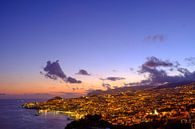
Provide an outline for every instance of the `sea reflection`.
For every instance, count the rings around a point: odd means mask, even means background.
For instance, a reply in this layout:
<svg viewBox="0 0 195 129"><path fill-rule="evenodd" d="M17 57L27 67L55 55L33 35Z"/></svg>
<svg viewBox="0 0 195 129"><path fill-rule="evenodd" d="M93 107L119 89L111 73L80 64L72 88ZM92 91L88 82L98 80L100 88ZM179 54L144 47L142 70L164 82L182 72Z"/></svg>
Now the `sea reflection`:
<svg viewBox="0 0 195 129"><path fill-rule="evenodd" d="M22 103L27 102L31 102L34 100L0 100L0 108L1 106L0 115L0 128L3 129L64 129L64 128L70 121L67 119L68 117L58 113L54 112L44 112L44 111L38 115L36 110L23 109L21 106Z"/></svg>

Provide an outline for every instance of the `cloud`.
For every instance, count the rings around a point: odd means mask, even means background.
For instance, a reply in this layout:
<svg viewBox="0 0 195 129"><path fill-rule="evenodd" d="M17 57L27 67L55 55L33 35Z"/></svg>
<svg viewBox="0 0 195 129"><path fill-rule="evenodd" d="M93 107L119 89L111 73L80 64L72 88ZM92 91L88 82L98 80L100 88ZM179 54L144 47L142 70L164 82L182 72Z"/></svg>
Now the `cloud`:
<svg viewBox="0 0 195 129"><path fill-rule="evenodd" d="M147 41L158 42L164 42L166 39L164 35L162 34L156 34L152 35L149 35L145 37L146 42Z"/></svg>
<svg viewBox="0 0 195 129"><path fill-rule="evenodd" d="M90 90L86 90L87 94L87 96L97 95L105 93L101 90L99 89L88 89Z"/></svg>
<svg viewBox="0 0 195 129"><path fill-rule="evenodd" d="M64 74L63 70L62 70L58 60L54 62L48 61L47 60L47 65L45 66L43 70L45 71L43 72L39 72L44 75L46 76L44 77L47 77L51 79L56 80L59 78L61 79L66 83L81 83L83 82L72 77L68 77Z"/></svg>
<svg viewBox="0 0 195 129"><path fill-rule="evenodd" d="M7 95L4 93L0 93L0 97L1 96Z"/></svg>
<svg viewBox="0 0 195 129"><path fill-rule="evenodd" d="M177 71L181 73L185 76L187 76L191 74L191 72L186 68L177 68Z"/></svg>
<svg viewBox="0 0 195 129"><path fill-rule="evenodd" d="M125 87L128 86L126 87L131 86L136 86L141 84L138 82L132 82L130 83L124 83L124 86L122 87Z"/></svg>
<svg viewBox="0 0 195 129"><path fill-rule="evenodd" d="M117 72L117 70L113 69L112 72Z"/></svg>
<svg viewBox="0 0 195 129"><path fill-rule="evenodd" d="M160 66L165 67L169 67L174 66L172 65L174 64L167 60L165 61L163 61L153 56L146 59L148 60L141 66L144 66L152 68L159 67Z"/></svg>
<svg viewBox="0 0 195 129"><path fill-rule="evenodd" d="M195 57L191 57L183 59L189 64L187 65L195 65Z"/></svg>
<svg viewBox="0 0 195 129"><path fill-rule="evenodd" d="M68 83L82 83L82 81L78 80L76 80L76 79L72 77L68 77L66 81Z"/></svg>
<svg viewBox="0 0 195 129"><path fill-rule="evenodd" d="M55 92L58 94L62 97L66 98L70 98L79 97L85 95L84 93L68 92Z"/></svg>
<svg viewBox="0 0 195 129"><path fill-rule="evenodd" d="M77 87L76 88L72 88L73 91L78 90L80 89Z"/></svg>
<svg viewBox="0 0 195 129"><path fill-rule="evenodd" d="M79 97L85 95L84 93L72 92L49 92L47 93L39 93L23 94L8 94L4 96L0 96L0 98L5 99L3 98L10 99L50 99L56 96L59 96L64 98L68 98Z"/></svg>
<svg viewBox="0 0 195 129"><path fill-rule="evenodd" d="M111 88L111 85L107 83L103 83L102 86L103 87L107 89L108 90L112 89Z"/></svg>
<svg viewBox="0 0 195 129"><path fill-rule="evenodd" d="M195 72L190 72L188 69L179 67L178 64L171 63L170 61L163 61L155 57L151 57L146 59L148 60L143 64L138 72L142 74L144 73L148 73L148 79L142 81L141 83L150 84L157 84L168 83L172 83L188 81L195 81ZM176 69L182 75L169 76L165 70L161 69L158 68L161 67L170 67L170 69Z"/></svg>
<svg viewBox="0 0 195 129"><path fill-rule="evenodd" d="M81 75L85 75L89 76L90 75L86 70L82 69L81 70L80 69L78 73L75 74Z"/></svg>
<svg viewBox="0 0 195 129"><path fill-rule="evenodd" d="M66 78L66 76L62 70L58 62L60 62L58 60L54 62L48 61L47 60L47 65L45 66L43 70L45 71L43 72L47 72L45 74L41 72L43 74L47 77L51 79L57 80L55 79L60 78L63 80L67 79Z"/></svg>
<svg viewBox="0 0 195 129"><path fill-rule="evenodd" d="M100 78L100 80L106 80L113 81L124 80L126 78L120 77L108 77L104 79Z"/></svg>
<svg viewBox="0 0 195 129"><path fill-rule="evenodd" d="M51 92L53 95L58 96L65 98L76 98L86 95L86 93L82 92L83 93L79 92L74 92L76 91L72 92ZM76 88L75 87L75 89L76 89Z"/></svg>
<svg viewBox="0 0 195 129"><path fill-rule="evenodd" d="M134 68L129 68L130 71L134 71Z"/></svg>

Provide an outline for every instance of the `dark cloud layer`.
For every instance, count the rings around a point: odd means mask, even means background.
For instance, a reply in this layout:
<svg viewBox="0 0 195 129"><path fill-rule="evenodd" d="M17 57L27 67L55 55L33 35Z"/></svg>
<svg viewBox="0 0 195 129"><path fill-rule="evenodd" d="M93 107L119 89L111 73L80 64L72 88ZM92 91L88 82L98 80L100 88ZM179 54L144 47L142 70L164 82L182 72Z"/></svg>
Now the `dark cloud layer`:
<svg viewBox="0 0 195 129"><path fill-rule="evenodd" d="M86 70L82 69L81 70L80 69L78 73L75 74L82 75L88 75L89 76L90 75Z"/></svg>
<svg viewBox="0 0 195 129"><path fill-rule="evenodd" d="M120 77L108 77L104 79L100 79L103 80L116 81L120 80L124 80L126 78Z"/></svg>
<svg viewBox="0 0 195 129"><path fill-rule="evenodd" d="M51 79L55 80L59 78L63 80L64 82L69 83L81 83L83 82L72 77L68 77L64 74L63 70L62 70L58 60L54 62L48 61L47 60L47 65L45 66L43 70L44 70L44 74L42 71L41 74L43 74L47 77Z"/></svg>
<svg viewBox="0 0 195 129"><path fill-rule="evenodd" d="M175 64L168 61L164 61L159 59L155 57L151 57L146 59L148 60L142 65L140 70L138 72L142 74L144 73L148 73L148 79L142 81L141 83L150 84L156 84L169 83L173 83L191 81L195 81L195 72L190 72L188 69L179 67L176 63L176 66ZM180 74L181 75L169 76L166 71L162 69L158 69L158 67L170 67L172 69L176 69Z"/></svg>
<svg viewBox="0 0 195 129"><path fill-rule="evenodd" d="M166 38L165 37L163 34L156 34L152 35L149 35L145 37L146 42L147 41L158 42L164 42Z"/></svg>

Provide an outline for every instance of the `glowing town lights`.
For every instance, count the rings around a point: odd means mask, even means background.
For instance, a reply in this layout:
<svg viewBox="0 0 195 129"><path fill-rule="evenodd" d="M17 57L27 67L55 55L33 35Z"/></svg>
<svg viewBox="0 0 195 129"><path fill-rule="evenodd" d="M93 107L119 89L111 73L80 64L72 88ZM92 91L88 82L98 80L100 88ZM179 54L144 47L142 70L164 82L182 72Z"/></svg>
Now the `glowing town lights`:
<svg viewBox="0 0 195 129"><path fill-rule="evenodd" d="M158 115L159 114L155 108L154 113L154 115Z"/></svg>

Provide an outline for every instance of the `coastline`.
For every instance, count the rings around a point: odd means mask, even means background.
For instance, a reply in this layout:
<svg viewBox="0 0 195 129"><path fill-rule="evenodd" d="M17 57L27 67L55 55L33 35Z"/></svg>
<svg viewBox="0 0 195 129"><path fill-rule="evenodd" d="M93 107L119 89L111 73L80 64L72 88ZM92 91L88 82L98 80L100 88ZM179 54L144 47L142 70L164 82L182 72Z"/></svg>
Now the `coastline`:
<svg viewBox="0 0 195 129"><path fill-rule="evenodd" d="M34 109L37 111L37 115L46 115L52 113L54 115L63 115L67 117L68 117L69 120L77 120L81 118L83 117L79 117L77 116L81 116L80 115L74 112L68 111L64 111L54 110L50 110L44 109L46 110L40 109Z"/></svg>

